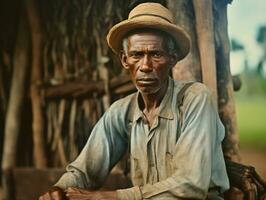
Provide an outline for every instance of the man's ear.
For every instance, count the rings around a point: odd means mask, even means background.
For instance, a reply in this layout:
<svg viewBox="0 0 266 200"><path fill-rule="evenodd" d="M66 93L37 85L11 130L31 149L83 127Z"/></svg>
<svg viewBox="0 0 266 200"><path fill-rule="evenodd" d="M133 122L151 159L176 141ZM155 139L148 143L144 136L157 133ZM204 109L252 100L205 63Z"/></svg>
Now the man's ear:
<svg viewBox="0 0 266 200"><path fill-rule="evenodd" d="M120 58L121 63L123 67L127 70L129 69L129 67L127 61L127 56L124 51L121 51L119 56Z"/></svg>
<svg viewBox="0 0 266 200"><path fill-rule="evenodd" d="M171 67L174 67L178 61L178 54L176 53L174 53L170 55L170 61L169 59Z"/></svg>

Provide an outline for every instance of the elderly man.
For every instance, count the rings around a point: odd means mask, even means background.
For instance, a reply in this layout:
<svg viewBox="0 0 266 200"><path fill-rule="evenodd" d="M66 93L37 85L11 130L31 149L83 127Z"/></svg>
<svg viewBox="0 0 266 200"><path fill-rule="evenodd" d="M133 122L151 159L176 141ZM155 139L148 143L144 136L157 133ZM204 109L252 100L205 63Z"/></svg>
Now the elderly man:
<svg viewBox="0 0 266 200"><path fill-rule="evenodd" d="M143 3L134 8L130 13L128 19L117 24L110 30L107 39L109 45L115 53L119 55L124 68L129 71L132 80L138 90L138 92L117 101L110 107L95 126L89 139L83 150L76 160L67 167L67 171L49 192L44 195L39 199L63 199L64 193L68 199L165 199L222 199L219 195L229 187L221 146L221 142L224 136L224 128L220 120L208 89L202 83L194 83L187 88L180 100L180 92L186 83L172 80L168 75L172 67L189 53L190 41L186 33L179 27L173 24L173 19L169 10L157 3ZM127 151L130 155L131 180L134 187L115 191L97 191L93 190L101 186L112 168ZM88 190L76 189L83 188Z"/></svg>

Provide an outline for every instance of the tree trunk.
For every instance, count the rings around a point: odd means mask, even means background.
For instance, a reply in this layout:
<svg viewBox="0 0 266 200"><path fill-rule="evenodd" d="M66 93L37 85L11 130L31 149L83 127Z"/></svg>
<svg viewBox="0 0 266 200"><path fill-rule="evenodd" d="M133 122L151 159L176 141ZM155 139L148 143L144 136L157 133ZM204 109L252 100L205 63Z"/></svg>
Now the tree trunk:
<svg viewBox="0 0 266 200"><path fill-rule="evenodd" d="M195 26L195 19L192 1L190 0L168 0L168 6L169 8L172 12L174 16L175 22L187 31L190 36L191 40L191 49L189 55L184 59L176 64L172 71L173 78L177 80L185 80L200 81L202 80L201 73L201 68L198 48L197 43L197 38Z"/></svg>
<svg viewBox="0 0 266 200"><path fill-rule="evenodd" d="M217 1L215 7L215 16L216 52L217 58L216 63L217 67L218 95L218 99L219 111L220 117L225 127L226 134L225 138L223 142L223 151L225 156L232 160L236 161L240 161L239 148L239 138L237 126L235 104L233 94L233 85L232 78L230 70L230 46L228 34L227 23L227 3L223 1Z"/></svg>

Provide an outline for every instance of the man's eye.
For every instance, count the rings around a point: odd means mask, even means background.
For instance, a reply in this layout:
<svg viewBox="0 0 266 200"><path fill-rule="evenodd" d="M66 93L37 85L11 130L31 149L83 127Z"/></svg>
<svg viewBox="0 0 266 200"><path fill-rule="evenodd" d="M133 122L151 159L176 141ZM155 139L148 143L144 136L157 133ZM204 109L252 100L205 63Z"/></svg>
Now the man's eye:
<svg viewBox="0 0 266 200"><path fill-rule="evenodd" d="M153 52L152 55L152 57L157 58L163 57L161 56L163 55L159 52Z"/></svg>
<svg viewBox="0 0 266 200"><path fill-rule="evenodd" d="M143 55L139 52L131 52L130 55L131 57L135 58L139 58Z"/></svg>

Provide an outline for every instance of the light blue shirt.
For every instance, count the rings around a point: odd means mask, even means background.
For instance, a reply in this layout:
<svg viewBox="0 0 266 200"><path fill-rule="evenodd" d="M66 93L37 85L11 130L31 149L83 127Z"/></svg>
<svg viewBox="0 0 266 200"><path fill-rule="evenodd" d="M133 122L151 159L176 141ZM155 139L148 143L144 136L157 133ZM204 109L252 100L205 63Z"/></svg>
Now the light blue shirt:
<svg viewBox="0 0 266 200"><path fill-rule="evenodd" d="M229 183L226 171L221 145L224 135L224 128L220 120L212 100L210 92L207 87L200 83L195 83L186 91L183 102L182 111L182 126L179 127L180 113L176 102L178 93L184 84L183 82L175 81L169 78L167 91L157 111L156 119L152 127L149 128L138 105L138 98L140 98L140 93L135 93L117 101L110 107L95 126L88 141L81 153L76 160L67 167L67 171L60 179L56 185L63 188L71 186L85 188L96 188L102 185L105 179L115 164L119 161L126 151L130 150L131 178L134 187L117 191L118 199L178 199L182 198L205 199L212 188L217 188L221 193L229 188Z"/></svg>

